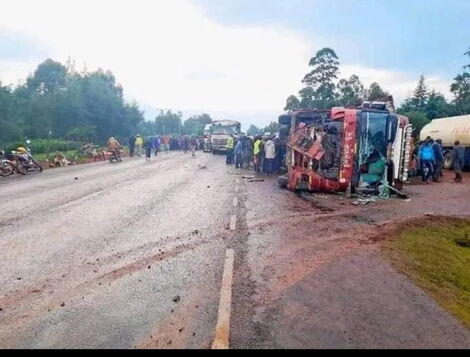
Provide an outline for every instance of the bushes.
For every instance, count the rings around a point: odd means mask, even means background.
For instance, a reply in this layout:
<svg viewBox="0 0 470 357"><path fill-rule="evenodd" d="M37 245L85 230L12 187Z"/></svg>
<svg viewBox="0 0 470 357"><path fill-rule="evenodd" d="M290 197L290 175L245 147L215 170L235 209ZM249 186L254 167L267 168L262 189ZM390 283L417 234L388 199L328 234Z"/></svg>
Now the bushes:
<svg viewBox="0 0 470 357"><path fill-rule="evenodd" d="M81 147L81 142L70 141L58 139L32 139L30 146L33 154L42 154L59 152L63 152L75 150L79 150ZM4 149L7 151L16 150L17 147L22 146L26 146L26 143L23 141L18 141L5 145Z"/></svg>

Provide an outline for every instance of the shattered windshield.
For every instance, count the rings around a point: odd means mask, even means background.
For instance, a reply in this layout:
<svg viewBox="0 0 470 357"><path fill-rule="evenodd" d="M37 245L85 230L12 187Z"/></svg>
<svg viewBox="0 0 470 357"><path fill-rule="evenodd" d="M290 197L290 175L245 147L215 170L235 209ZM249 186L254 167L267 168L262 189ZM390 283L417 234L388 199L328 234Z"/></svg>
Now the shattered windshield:
<svg viewBox="0 0 470 357"><path fill-rule="evenodd" d="M235 127L219 126L214 126L213 129L213 134L218 135L232 135L236 134L236 132Z"/></svg>
<svg viewBox="0 0 470 357"><path fill-rule="evenodd" d="M360 164L364 163L371 154L376 150L383 157L387 157L387 151L388 143L394 140L395 134L396 132L397 118L388 114L383 113L363 112L360 118L360 136L359 159Z"/></svg>

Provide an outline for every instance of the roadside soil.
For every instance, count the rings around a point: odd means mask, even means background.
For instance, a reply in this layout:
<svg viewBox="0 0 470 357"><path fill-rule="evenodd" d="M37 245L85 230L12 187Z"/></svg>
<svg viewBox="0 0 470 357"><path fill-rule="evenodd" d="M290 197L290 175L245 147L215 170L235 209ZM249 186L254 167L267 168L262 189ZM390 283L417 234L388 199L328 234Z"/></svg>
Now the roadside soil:
<svg viewBox="0 0 470 357"><path fill-rule="evenodd" d="M255 290L250 299L250 314L234 315L234 327L232 338L234 347L299 348L470 348L470 332L405 277L397 272L383 257L380 241L387 238L388 229L403 222L428 216L451 216L462 217L470 215L470 173L465 175L464 184L452 183L452 172L446 172L443 182L424 185L415 182L405 188L411 199L393 199L355 206L351 200L341 196L319 194L301 198L290 192L277 190L275 178L263 177L265 183L245 181L246 226L248 231L246 261L250 279L236 279L236 290ZM234 312L243 307L235 305Z"/></svg>

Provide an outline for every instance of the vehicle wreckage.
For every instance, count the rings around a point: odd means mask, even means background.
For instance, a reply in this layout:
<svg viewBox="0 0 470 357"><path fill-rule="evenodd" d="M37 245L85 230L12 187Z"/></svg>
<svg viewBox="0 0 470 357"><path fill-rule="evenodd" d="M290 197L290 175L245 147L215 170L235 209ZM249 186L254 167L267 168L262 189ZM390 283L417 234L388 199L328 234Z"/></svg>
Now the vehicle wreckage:
<svg viewBox="0 0 470 357"><path fill-rule="evenodd" d="M316 192L338 192L357 193L386 196L391 190L397 192L408 179L412 140L412 127L406 117L394 113L392 98L389 102L365 102L360 108L351 108L335 107L330 110L299 110L279 117L279 122L284 128L287 144L286 165L288 172L283 181L289 190L304 190Z"/></svg>

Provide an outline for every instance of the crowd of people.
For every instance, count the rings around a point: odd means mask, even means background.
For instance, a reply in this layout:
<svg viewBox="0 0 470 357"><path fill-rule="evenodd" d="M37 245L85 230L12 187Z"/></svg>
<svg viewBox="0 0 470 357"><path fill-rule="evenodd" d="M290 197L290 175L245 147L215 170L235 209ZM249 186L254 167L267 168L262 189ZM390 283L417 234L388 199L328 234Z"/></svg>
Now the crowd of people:
<svg viewBox="0 0 470 357"><path fill-rule="evenodd" d="M138 156L139 157L145 156L146 160L151 160L152 155L157 156L159 152L182 151L186 152L191 151L194 157L196 150L203 150L204 146L204 138L200 136L168 136L170 135L160 136L144 137L139 134L134 137L134 136L128 138L129 154L130 157Z"/></svg>
<svg viewBox="0 0 470 357"><path fill-rule="evenodd" d="M227 156L226 163L230 165L234 164L237 169L254 169L256 173L269 175L279 173L283 164L286 151L285 146L278 137L272 136L260 136L252 137L241 135L237 137L231 136L227 142Z"/></svg>
<svg viewBox="0 0 470 357"><path fill-rule="evenodd" d="M420 168L423 183L429 184L431 181L435 182L439 182L443 175L444 157L442 143L441 139L434 140L429 136L424 142L420 142L415 157L419 162L417 166ZM452 162L455 173L454 181L458 183L462 183L462 172L465 162L465 148L461 146L459 141L456 141L452 153Z"/></svg>

